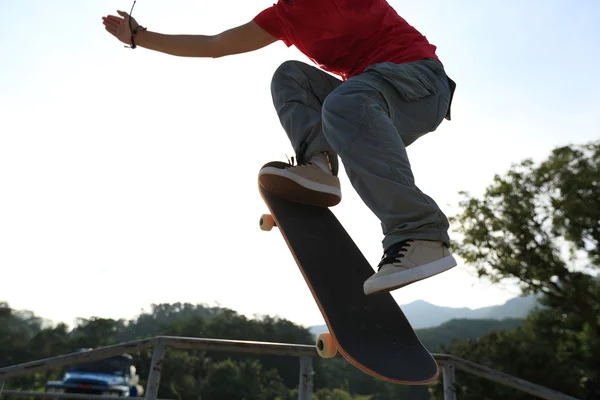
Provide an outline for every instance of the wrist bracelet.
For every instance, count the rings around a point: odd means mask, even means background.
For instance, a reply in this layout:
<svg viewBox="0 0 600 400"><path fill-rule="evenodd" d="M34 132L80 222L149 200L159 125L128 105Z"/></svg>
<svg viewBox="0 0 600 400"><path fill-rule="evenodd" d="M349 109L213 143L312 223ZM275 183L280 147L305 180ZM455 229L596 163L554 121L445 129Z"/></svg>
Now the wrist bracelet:
<svg viewBox="0 0 600 400"><path fill-rule="evenodd" d="M139 29L140 30L144 31L148 29L139 25L138 25L135 29L131 30L130 29L131 37L131 44L130 48L133 49L134 49L138 46L135 45L134 38L134 37Z"/></svg>

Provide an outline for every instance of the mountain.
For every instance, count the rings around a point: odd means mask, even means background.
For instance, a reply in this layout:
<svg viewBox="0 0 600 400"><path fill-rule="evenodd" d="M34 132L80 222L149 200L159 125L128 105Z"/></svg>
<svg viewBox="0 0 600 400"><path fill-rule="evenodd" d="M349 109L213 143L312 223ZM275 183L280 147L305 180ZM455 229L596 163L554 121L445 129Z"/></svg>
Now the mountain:
<svg viewBox="0 0 600 400"><path fill-rule="evenodd" d="M449 321L457 319L485 319L492 320L515 319L524 319L537 304L537 300L535 296L525 296L511 299L501 305L475 309L467 308L457 308L437 306L421 300L400 306L408 319L411 323L414 329L430 328L439 326ZM312 326L309 330L316 335L327 330L326 325Z"/></svg>
<svg viewBox="0 0 600 400"><path fill-rule="evenodd" d="M433 305L424 301L417 301L401 306L405 314L415 329L434 327L442 324L453 319L494 319L499 320L507 318L525 318L537 303L536 297L519 297L511 299L501 305L475 309L467 308L460 308L442 307Z"/></svg>

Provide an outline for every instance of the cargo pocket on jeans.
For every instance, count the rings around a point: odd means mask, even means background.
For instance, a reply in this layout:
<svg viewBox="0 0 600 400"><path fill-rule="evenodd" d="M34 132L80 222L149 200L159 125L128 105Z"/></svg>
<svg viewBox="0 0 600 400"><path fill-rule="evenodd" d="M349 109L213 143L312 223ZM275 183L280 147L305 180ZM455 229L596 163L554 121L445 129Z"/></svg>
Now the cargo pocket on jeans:
<svg viewBox="0 0 600 400"><path fill-rule="evenodd" d="M381 80L391 85L406 102L413 102L437 94L436 81L438 79L434 72L428 67L420 62L416 62L404 64L396 64L389 62L370 65L364 72L368 74L374 74Z"/></svg>

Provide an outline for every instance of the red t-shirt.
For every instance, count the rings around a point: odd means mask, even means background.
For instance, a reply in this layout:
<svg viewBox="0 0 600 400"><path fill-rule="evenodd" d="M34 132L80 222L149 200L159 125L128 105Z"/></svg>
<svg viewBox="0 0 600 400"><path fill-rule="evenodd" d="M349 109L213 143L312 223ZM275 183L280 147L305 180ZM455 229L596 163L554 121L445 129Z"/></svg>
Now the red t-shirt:
<svg viewBox="0 0 600 400"><path fill-rule="evenodd" d="M288 47L294 45L305 55L324 70L340 76L344 80L361 73L370 65L383 62L404 63L429 58L437 58L435 53L436 47L428 42L427 38L409 24L384 0L278 0L277 3L258 14L254 20L260 27L279 40L283 41Z"/></svg>

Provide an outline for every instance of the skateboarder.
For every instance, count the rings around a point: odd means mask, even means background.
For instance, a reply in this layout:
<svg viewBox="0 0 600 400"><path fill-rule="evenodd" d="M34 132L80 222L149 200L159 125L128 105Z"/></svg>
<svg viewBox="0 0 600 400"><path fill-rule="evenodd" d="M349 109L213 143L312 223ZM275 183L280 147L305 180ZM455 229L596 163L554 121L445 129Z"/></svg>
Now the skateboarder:
<svg viewBox="0 0 600 400"><path fill-rule="evenodd" d="M342 200L338 171L340 158L352 185L364 202L382 223L384 253L375 274L364 283L365 295L389 291L437 274L456 266L456 261L449 251L448 220L436 203L416 186L406 148L422 136L435 130L445 118L450 120L450 107L455 85L447 76L432 44L422 34L409 24L384 0L280 0L255 16L250 22L213 36L195 35L168 35L150 31L142 27L124 11L103 18L105 29L124 43L182 57L218 57L254 51L278 41L295 46L320 68L296 61L284 62L274 73L271 88L275 109L296 153L296 162L272 162L259 172L259 181L268 191L291 200L321 206L333 207ZM439 168L437 160L431 160L432 168Z"/></svg>

